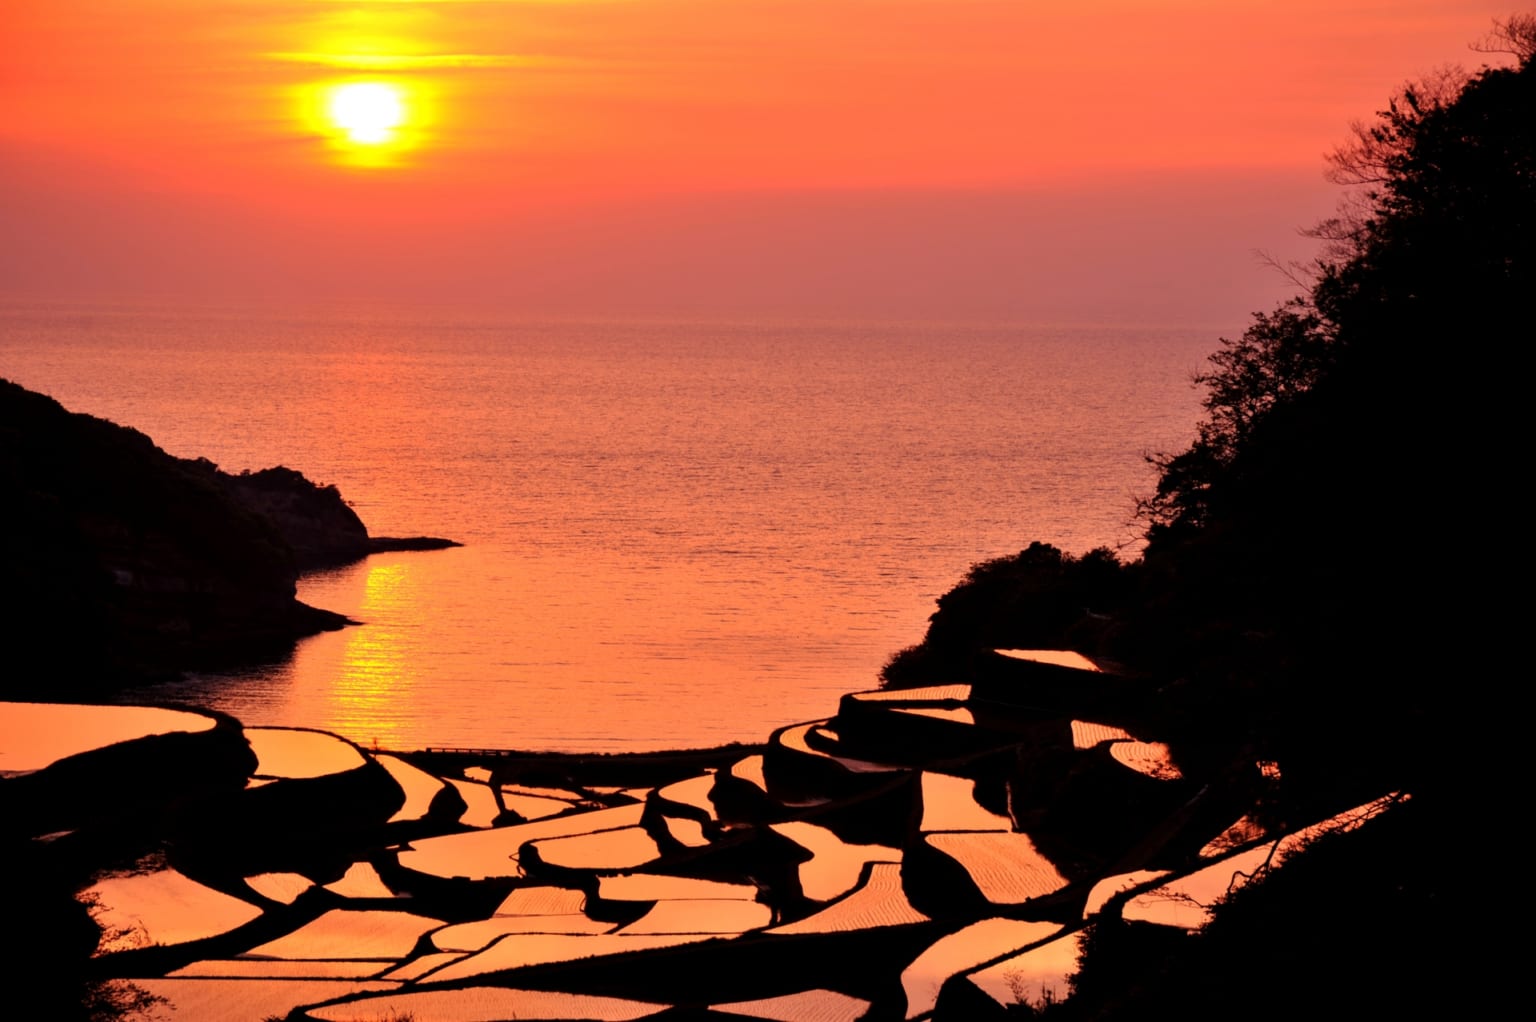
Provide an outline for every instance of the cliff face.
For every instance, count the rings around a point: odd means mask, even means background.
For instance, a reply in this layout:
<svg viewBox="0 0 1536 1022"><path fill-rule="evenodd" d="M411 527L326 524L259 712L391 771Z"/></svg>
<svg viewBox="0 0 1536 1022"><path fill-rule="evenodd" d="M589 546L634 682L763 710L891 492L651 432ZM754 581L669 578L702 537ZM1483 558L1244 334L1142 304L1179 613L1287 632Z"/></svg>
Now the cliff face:
<svg viewBox="0 0 1536 1022"><path fill-rule="evenodd" d="M161 451L144 434L91 416L69 413L54 400L0 379L0 575L11 611L0 620L0 640L11 664L0 687L5 693L53 696L166 672L280 652L300 637L345 624L342 617L301 604L295 597L299 561L274 523L234 499L209 463L185 463Z"/></svg>

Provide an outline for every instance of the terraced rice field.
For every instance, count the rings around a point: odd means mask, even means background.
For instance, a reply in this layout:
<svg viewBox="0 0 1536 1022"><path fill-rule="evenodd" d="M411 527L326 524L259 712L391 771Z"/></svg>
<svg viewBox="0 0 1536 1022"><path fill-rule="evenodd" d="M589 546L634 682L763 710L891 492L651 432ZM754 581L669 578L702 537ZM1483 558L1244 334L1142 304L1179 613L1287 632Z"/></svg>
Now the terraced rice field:
<svg viewBox="0 0 1536 1022"><path fill-rule="evenodd" d="M1396 802L1396 796L1387 796L1344 812L1280 839L1225 858L1135 897L1126 903L1122 912L1123 919L1193 930L1210 920L1210 909L1232 890L1244 884L1260 869L1278 867L1288 857L1322 834L1351 831Z"/></svg>
<svg viewBox="0 0 1536 1022"><path fill-rule="evenodd" d="M369 863L354 863L347 871L341 879L333 883L325 885L326 889L340 896L350 898L392 898L395 894L383 882L374 866Z"/></svg>
<svg viewBox="0 0 1536 1022"><path fill-rule="evenodd" d="M502 784L501 789L504 795L521 795L558 800L573 804L586 802L584 796L577 792L567 789L551 787L516 784Z"/></svg>
<svg viewBox="0 0 1536 1022"><path fill-rule="evenodd" d="M254 776L258 778L298 779L325 776L359 768L367 764L363 754L353 745L331 734L310 730L279 728L245 728L245 735L258 760Z"/></svg>
<svg viewBox="0 0 1536 1022"><path fill-rule="evenodd" d="M311 880L301 874L293 873L266 873L244 878L246 885L257 894L264 898L284 904L290 904L301 894L315 886Z"/></svg>
<svg viewBox="0 0 1536 1022"><path fill-rule="evenodd" d="M902 857L900 849L881 845L862 845L846 843L828 828L800 820L771 825L771 829L809 851L813 858L799 865L799 875L802 891L807 898L816 901L829 901L853 889L866 863L875 862L899 863Z"/></svg>
<svg viewBox="0 0 1536 1022"><path fill-rule="evenodd" d="M425 817L433 800L445 787L444 781L395 756L387 754L377 754L373 757L386 769L405 795L405 802L388 822L392 823L402 821L417 820Z"/></svg>
<svg viewBox="0 0 1536 1022"><path fill-rule="evenodd" d="M646 901L708 899L756 900L760 892L757 885L725 882L687 877L642 873L615 875L598 878L598 897L605 900L630 901Z"/></svg>
<svg viewBox="0 0 1536 1022"><path fill-rule="evenodd" d="M707 819L717 819L714 803L710 796L715 783L715 775L711 772L658 788L656 792L657 797L665 801L695 808Z"/></svg>
<svg viewBox="0 0 1536 1022"><path fill-rule="evenodd" d="M378 1022L383 1019L412 1018L437 1022L499 1022L506 1019L535 1020L558 1020L579 1019L594 1022L628 1022L654 1014L667 1006L617 998L482 986L448 991L432 990L370 999L354 1003L311 1009L309 1014L326 1022Z"/></svg>
<svg viewBox="0 0 1536 1022"><path fill-rule="evenodd" d="M102 747L159 734L207 732L216 725L213 717L199 713L138 706L88 706L0 701L0 776L14 776L42 769L58 760Z"/></svg>
<svg viewBox="0 0 1536 1022"><path fill-rule="evenodd" d="M557 915L519 916L499 916L446 926L431 933L430 938L433 946L439 950L465 953L480 951L501 937L511 934L543 934L588 935L607 933L615 928L613 923L595 920L581 913L568 913Z"/></svg>
<svg viewBox="0 0 1536 1022"><path fill-rule="evenodd" d="M1012 821L1008 816L995 813L981 806L975 797L975 782L968 778L928 771L921 776L922 815L920 829L925 832L940 831L1009 831L1013 829Z"/></svg>
<svg viewBox="0 0 1536 1022"><path fill-rule="evenodd" d="M1057 924L997 918L980 920L938 939L918 956L901 974L901 983L906 999L906 1019L913 1019L934 1010L942 985L956 974L970 970L1019 948L1048 939L1061 931Z"/></svg>
<svg viewBox="0 0 1536 1022"><path fill-rule="evenodd" d="M966 979L1001 1006L1007 1007L1019 1003L1038 1005L1044 1001L1064 1001L1070 993L1070 978L1078 971L1078 960L1084 935L1083 931L1077 930L1060 936L1036 947L970 973Z"/></svg>
<svg viewBox="0 0 1536 1022"><path fill-rule="evenodd" d="M616 871L631 870L659 858L661 853L656 842L644 828L636 826L563 837L557 837L530 842L528 847L536 850L540 861L548 865L567 869Z"/></svg>
<svg viewBox="0 0 1536 1022"><path fill-rule="evenodd" d="M333 909L293 932L249 950L248 957L329 960L352 958L365 959L401 959L407 957L422 935L445 924L443 920L400 911Z"/></svg>
<svg viewBox="0 0 1536 1022"><path fill-rule="evenodd" d="M552 886L528 886L513 889L493 913L498 916L534 916L580 914L585 906L586 896L582 891Z"/></svg>
<svg viewBox="0 0 1536 1022"><path fill-rule="evenodd" d="M1082 654L1071 651L1055 650L998 649L994 652L1009 658L1096 672L1101 670L1097 664Z"/></svg>
<svg viewBox="0 0 1536 1022"><path fill-rule="evenodd" d="M655 788L638 782L678 776L678 763L522 760L500 756L448 778L412 764L465 761L377 755L405 805L390 818L383 772L353 769L370 755L315 732L251 729L271 785L249 802L265 813L293 799L295 827L314 826L315 808L352 808L338 792L357 790L356 821L337 813L356 849L336 858L326 819L312 859L276 842L271 871L221 864L217 842L167 848L167 860L186 853L186 872L247 896L236 898L168 869L103 880L91 893L123 942L104 946L96 965L136 976L148 961L173 972L140 985L174 1000L176 1022L255 1021L365 990L373 995L309 1011L307 1019L376 1021L406 1011L419 1020L646 1019L696 1009L702 968L716 1010L746 1017L801 1022L925 1016L945 982L955 983L956 1004L1008 1004L1059 990L1075 961L1076 936L1057 936L1057 925L1004 917L1077 911L1068 891L1047 905L1009 911L1063 889L1067 881L1012 820L1048 818L1028 786L1010 788L1007 814L982 805L972 776L985 778L997 800L1014 751L980 747L966 757L896 768L868 758L915 729L876 733L889 714L862 708L853 726L810 724L782 729L766 763L795 792L788 802L766 784L763 755L689 759L718 768ZM1152 869L1101 877L1081 905L1087 917L1109 912L1114 894L1126 892L1125 917L1184 927L1198 925L1236 873L1257 869L1272 846L1261 846L1180 878ZM1073 722L1074 745L1097 750L1072 759L1102 768L1116 748L1135 762L1152 762L1149 747L1103 725ZM938 686L929 705L910 705L915 693L877 693L882 711L936 711L941 720L962 720L967 686ZM1390 803L1386 798L1284 839L1275 851L1278 863L1315 833L1355 826ZM223 934L198 962L160 952L117 955L116 949L156 941L172 945ZM578 985L599 974L636 999L527 991L525 985ZM477 830L427 813L450 786L463 794ZM1029 761L1055 770L1068 718L1045 721L1052 755ZM1184 848L1242 839L1242 825L1216 836L1201 823ZM908 886L946 907L940 926L907 899ZM717 823L713 799L717 778L733 797L729 825ZM830 763L899 776L854 785ZM488 827L503 803L538 820ZM638 799L612 809L593 806L597 794ZM760 961L771 962L737 987L734 971ZM832 947L858 949L843 961L814 961ZM289 783L288 777L334 777L323 785ZM678 951L610 961L600 959L671 948ZM518 776L572 786L508 783ZM816 746L830 742L847 755L828 756ZM801 988L828 978L839 990ZM262 928L238 929L266 912ZM524 977L518 969L559 965Z"/></svg>
<svg viewBox="0 0 1536 1022"><path fill-rule="evenodd" d="M969 684L956 684L902 689L877 690L852 694L854 699L860 702L944 702L948 701L963 702L970 700L972 688Z"/></svg>
<svg viewBox="0 0 1536 1022"><path fill-rule="evenodd" d="M1106 742L1134 741L1134 737L1121 728L1113 726L1078 720L1072 720L1071 727L1074 748L1081 750L1091 749Z"/></svg>
<svg viewBox="0 0 1536 1022"><path fill-rule="evenodd" d="M853 1022L864 1017L870 1004L866 1001L830 990L816 989L777 997L746 1001L731 1002L713 1005L716 1010L774 1022Z"/></svg>
<svg viewBox="0 0 1536 1022"><path fill-rule="evenodd" d="M459 818L459 822L467 826L481 828L493 826L501 813L501 807L493 790L484 783L447 778L447 782L452 785L466 804L466 808Z"/></svg>
<svg viewBox="0 0 1536 1022"><path fill-rule="evenodd" d="M697 848L707 847L711 842L702 824L695 820L675 817L665 817L664 822L671 839L686 847Z"/></svg>
<svg viewBox="0 0 1536 1022"><path fill-rule="evenodd" d="M577 805L573 802L533 795L510 793L503 789L501 799L507 809L531 821L545 818L574 810Z"/></svg>
<svg viewBox="0 0 1536 1022"><path fill-rule="evenodd" d="M791 935L840 933L927 922L931 919L913 907L906 896L901 879L900 865L893 863L873 863L869 867L865 881L848 895L806 918L768 930L771 935Z"/></svg>
<svg viewBox="0 0 1536 1022"><path fill-rule="evenodd" d="M937 833L926 835L924 840L935 849L949 856L962 866L984 898L990 903L1001 906L1018 905L1054 892L1065 886L1067 881L1046 858L1039 853L1027 835L1020 833L968 833Z"/></svg>
<svg viewBox="0 0 1536 1022"><path fill-rule="evenodd" d="M949 708L945 707L903 706L895 708L894 712L907 715L941 720L962 725L972 726L976 723L973 711L966 707Z"/></svg>
<svg viewBox="0 0 1536 1022"><path fill-rule="evenodd" d="M474 978L526 966L629 953L642 950L675 946L713 938L706 934L642 935L605 934L588 936L558 935L529 935L513 934L500 939L482 951L462 959L424 977L435 982L447 982Z"/></svg>
<svg viewBox="0 0 1536 1022"><path fill-rule="evenodd" d="M763 928L773 922L773 912L768 906L752 901L737 899L689 899L672 901L658 901L643 917L615 931L620 934L635 935L690 933L723 934L740 934Z"/></svg>
<svg viewBox="0 0 1536 1022"><path fill-rule="evenodd" d="M1169 875L1168 870L1139 870L1117 874L1099 880L1090 890L1085 902L1083 913L1084 920L1100 913L1108 902L1117 895L1152 883Z"/></svg>
<svg viewBox="0 0 1536 1022"><path fill-rule="evenodd" d="M285 1016L295 1007L360 993L398 989L398 984L376 980L365 981L298 979L227 979L186 978L182 979L140 979L133 982L148 993L166 999L164 1010L175 1018L209 1022L250 1022Z"/></svg>
<svg viewBox="0 0 1536 1022"><path fill-rule="evenodd" d="M463 953L445 953L423 954L409 960L400 966L382 974L379 978L384 980L405 981L413 981L425 974L464 957Z"/></svg>
<svg viewBox="0 0 1536 1022"><path fill-rule="evenodd" d="M259 917L262 910L246 902L199 883L174 870L165 870L105 879L85 890L81 899L95 906L91 914L103 931L97 955L137 947L174 945L226 933Z"/></svg>
<svg viewBox="0 0 1536 1022"><path fill-rule="evenodd" d="M200 961L166 974L170 978L224 978L245 979L258 978L283 979L369 979L394 966L394 959L354 960L302 960L244 958Z"/></svg>
<svg viewBox="0 0 1536 1022"><path fill-rule="evenodd" d="M524 842L639 824L645 806L638 804L598 810L505 827L417 840L397 856L400 866L417 872L447 878L483 879L490 877L518 877L523 874L516 857Z"/></svg>
<svg viewBox="0 0 1536 1022"><path fill-rule="evenodd" d="M1129 768L1156 780L1171 781L1181 779L1182 773L1173 761L1168 746L1163 743L1132 741L1115 741L1109 747L1110 753L1116 761Z"/></svg>
<svg viewBox="0 0 1536 1022"><path fill-rule="evenodd" d="M887 773L905 769L897 766L854 757L833 755L811 746L807 741L807 736L814 730L820 729L834 741L839 740L835 732L825 731L823 725L827 722L819 721L796 726L783 732L778 740L780 745L803 755L815 757L836 763L852 773Z"/></svg>

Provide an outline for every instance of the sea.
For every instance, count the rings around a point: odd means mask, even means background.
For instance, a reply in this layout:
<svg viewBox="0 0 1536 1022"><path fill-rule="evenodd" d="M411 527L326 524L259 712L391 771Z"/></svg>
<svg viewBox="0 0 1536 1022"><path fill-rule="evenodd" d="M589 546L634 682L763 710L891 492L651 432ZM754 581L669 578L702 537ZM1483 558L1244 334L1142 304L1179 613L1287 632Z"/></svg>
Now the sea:
<svg viewBox="0 0 1536 1022"><path fill-rule="evenodd" d="M230 472L282 464L339 489L375 535L444 535L465 544L456 550L384 554L300 579L299 598L362 623L302 641L289 658L228 673L198 674L130 694L127 699L217 708L250 724L324 728L371 747L627 752L764 741L777 726L831 716L842 693L877 687L880 667L897 650L920 641L936 600L976 564L1045 540L1072 554L1107 545L1130 558L1140 550L1135 504L1156 482L1146 457L1188 444L1201 410L1191 378L1218 343L1221 326L815 321L537 320L432 308L240 308L12 303L0 305L0 376L52 396L69 408L137 428L175 456L209 458Z"/></svg>

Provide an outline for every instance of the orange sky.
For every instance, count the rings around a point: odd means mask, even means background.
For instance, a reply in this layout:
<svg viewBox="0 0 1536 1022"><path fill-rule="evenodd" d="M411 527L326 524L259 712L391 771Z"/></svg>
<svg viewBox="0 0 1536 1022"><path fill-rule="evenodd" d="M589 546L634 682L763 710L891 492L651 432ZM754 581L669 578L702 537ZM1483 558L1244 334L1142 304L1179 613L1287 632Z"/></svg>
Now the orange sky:
<svg viewBox="0 0 1536 1022"><path fill-rule="evenodd" d="M377 295L561 312L744 312L993 316L1228 316L1279 289L1247 253L1255 247L1301 256L1292 229L1329 212L1333 198L1320 179L1321 156L1406 79L1450 61L1481 62L1468 48L1504 10L1460 0L637 0L0 0L0 228L10 240L0 260L0 292L16 297L166 296L366 300ZM321 111L327 86L357 80L392 82L406 99L400 146L342 146Z"/></svg>

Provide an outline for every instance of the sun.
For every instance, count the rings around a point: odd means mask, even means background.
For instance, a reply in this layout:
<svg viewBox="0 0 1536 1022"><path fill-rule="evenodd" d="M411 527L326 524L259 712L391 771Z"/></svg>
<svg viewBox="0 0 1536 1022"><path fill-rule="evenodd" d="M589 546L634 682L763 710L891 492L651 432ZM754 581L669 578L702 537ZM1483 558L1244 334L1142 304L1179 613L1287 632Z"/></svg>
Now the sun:
<svg viewBox="0 0 1536 1022"><path fill-rule="evenodd" d="M366 146L386 145L394 141L398 130L406 122L407 110L402 91L396 86L380 82L354 82L334 87L328 95L327 113L332 123L354 144Z"/></svg>

